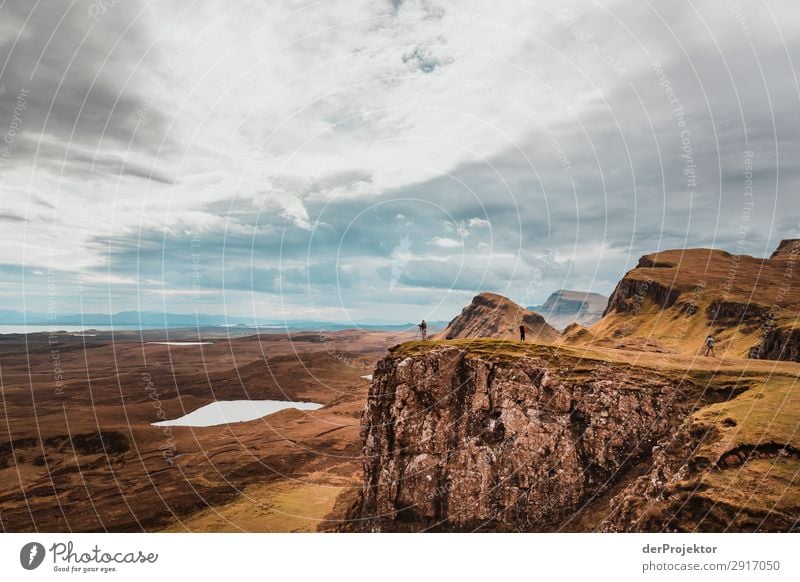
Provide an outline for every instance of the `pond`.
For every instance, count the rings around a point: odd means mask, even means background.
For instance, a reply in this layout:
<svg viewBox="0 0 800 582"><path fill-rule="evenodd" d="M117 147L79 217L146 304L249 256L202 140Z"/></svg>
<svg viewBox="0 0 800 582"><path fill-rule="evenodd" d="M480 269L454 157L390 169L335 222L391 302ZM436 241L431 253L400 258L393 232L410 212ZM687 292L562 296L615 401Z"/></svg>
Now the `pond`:
<svg viewBox="0 0 800 582"><path fill-rule="evenodd" d="M151 423L155 426L170 426L205 427L251 421L286 409L293 408L299 410L315 410L321 408L321 404L310 402L298 402L271 400L236 400L232 401L218 401L204 406L177 419Z"/></svg>

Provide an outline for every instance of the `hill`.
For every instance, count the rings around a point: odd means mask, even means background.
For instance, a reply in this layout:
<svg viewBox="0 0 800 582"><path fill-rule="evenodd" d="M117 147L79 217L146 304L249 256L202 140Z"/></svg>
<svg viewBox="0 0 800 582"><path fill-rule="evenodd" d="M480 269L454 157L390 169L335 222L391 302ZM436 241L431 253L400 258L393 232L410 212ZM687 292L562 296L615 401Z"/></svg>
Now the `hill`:
<svg viewBox="0 0 800 582"><path fill-rule="evenodd" d="M536 345L492 339L408 342L397 347L377 366L362 421L364 485L349 514L352 528L370 531L735 531L798 531L800 510L800 436L797 430L800 400L796 385L800 365L789 362L697 359L612 349Z"/></svg>
<svg viewBox="0 0 800 582"><path fill-rule="evenodd" d="M557 329L562 330L570 325L575 323L585 326L592 325L601 318L608 302L608 297L595 293L581 291L559 290L550 295L544 304L537 306L530 306L526 308L540 313L550 325Z"/></svg>
<svg viewBox="0 0 800 582"><path fill-rule="evenodd" d="M743 357L800 361L800 335L798 315L800 311L800 295L796 265L800 244L799 240L784 240L771 258L757 258L709 249L668 250L643 256L635 269L628 272L616 286L601 320L587 329L572 327L565 334L566 343L579 343L690 355L699 355L706 335L713 335L717 340L717 356Z"/></svg>
<svg viewBox="0 0 800 582"><path fill-rule="evenodd" d="M486 337L504 339L518 339L520 324L524 324L527 330L527 339L540 342L552 342L559 337L558 332L548 324L540 314L526 309L507 298L497 294L485 292L474 297L471 303L455 318L447 326L437 337L443 339L458 339Z"/></svg>

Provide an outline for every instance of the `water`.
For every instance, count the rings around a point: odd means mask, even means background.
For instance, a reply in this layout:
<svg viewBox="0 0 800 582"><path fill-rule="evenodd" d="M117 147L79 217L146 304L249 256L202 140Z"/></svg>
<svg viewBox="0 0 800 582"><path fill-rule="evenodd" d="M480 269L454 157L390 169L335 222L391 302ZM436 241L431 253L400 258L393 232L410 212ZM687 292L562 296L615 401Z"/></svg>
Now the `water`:
<svg viewBox="0 0 800 582"><path fill-rule="evenodd" d="M371 381L373 380L373 375L371 374L367 375L362 375L361 378L364 379Z"/></svg>
<svg viewBox="0 0 800 582"><path fill-rule="evenodd" d="M292 408L300 410L315 410L321 408L321 404L309 402L296 402L269 400L237 400L233 401L217 401L202 407L177 419L157 422L151 424L159 426L207 427L255 420L282 410Z"/></svg>

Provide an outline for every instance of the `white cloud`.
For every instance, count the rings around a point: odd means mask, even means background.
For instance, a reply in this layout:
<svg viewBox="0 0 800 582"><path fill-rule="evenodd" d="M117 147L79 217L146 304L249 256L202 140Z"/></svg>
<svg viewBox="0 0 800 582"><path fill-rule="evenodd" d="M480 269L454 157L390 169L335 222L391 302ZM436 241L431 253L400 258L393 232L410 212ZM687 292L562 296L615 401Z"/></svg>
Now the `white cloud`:
<svg viewBox="0 0 800 582"><path fill-rule="evenodd" d="M203 233L204 254L211 244L225 245L225 261L274 268L285 252L337 261L339 243L353 237L343 274L377 290L350 294L363 314L381 300L392 274L371 281L369 272L390 265L394 247L406 235L438 256L395 254L396 294L402 294L406 268L424 259L440 265L468 240L471 260L524 278L508 284L524 287L531 273L513 271L515 263L555 245L583 277L613 282L640 248L736 237L740 224L741 131L748 126L747 146L760 150L756 161L762 197L751 218L753 238L760 242L794 232L797 146L796 89L786 55L798 53L798 22L787 2L773 5L779 30L766 9L746 13L753 38L745 38L729 7L712 3L694 8L670 4L655 8L632 0L513 2L406 0L395 14L389 2L335 0L307 5L288 0L265 3L209 1L200 5L148 4L139 20L136 2L115 6L86 39L86 50L75 51L88 26L84 7L64 20L55 3L35 12L40 26L24 30L20 42L42 42L10 54L8 72L16 67L27 83L36 60L43 54L19 134L0 176L6 220L0 226L0 263L99 273L110 265L128 272L84 282L124 287L140 283L134 272L149 254L157 272L146 277L174 286L175 297L186 287L187 233ZM650 65L662 60L691 122L699 169L710 179L689 206L681 186L680 138L672 111ZM26 18L6 17L8 2L0 11L0 29L10 37ZM5 71L0 101L16 98L15 76ZM595 41L603 53L624 66L629 75L622 78L593 48ZM562 10L572 10L578 34L558 20ZM66 72L62 88L51 96L43 88ZM770 111L765 103L760 66L769 85ZM386 202L395 202L388 219L379 213ZM84 100L93 107L75 123ZM573 166L566 173L558 149ZM226 269L221 260L203 269Z"/></svg>
<svg viewBox="0 0 800 582"><path fill-rule="evenodd" d="M468 226L471 228L487 228L491 226L491 223L487 220L475 217L476 218L471 218L468 222Z"/></svg>
<svg viewBox="0 0 800 582"><path fill-rule="evenodd" d="M97 284L105 286L114 285L148 286L162 284L162 282L157 280L152 280L144 278L138 278L131 276L94 272L80 273L80 278L81 284Z"/></svg>
<svg viewBox="0 0 800 582"><path fill-rule="evenodd" d="M444 237L434 237L431 242L431 244L443 248L457 248L463 246L463 242L455 239Z"/></svg>
<svg viewBox="0 0 800 582"><path fill-rule="evenodd" d="M261 207L265 209L278 209L283 216L291 221L296 227L309 230L312 226L310 222L308 212L303 203L298 197L287 192L269 192L261 197Z"/></svg>
<svg viewBox="0 0 800 582"><path fill-rule="evenodd" d="M158 223L167 228L236 228L229 218L217 220L203 212L204 205L241 198L266 199L266 209L276 210L296 228L312 228L307 203L380 198L387 191L449 174L462 163L491 158L529 131L514 108L503 105L503 95L513 95L554 119L553 99L544 92L533 101L530 89L540 84L517 66L547 61L527 49L530 39L549 30L550 22L539 9L518 1L489 6L478 0L461 3L406 1L395 16L388 5L361 0L300 6L288 1L270 3L269 10L253 3L210 3L190 11L178 6L148 6L143 14L142 46L129 45L127 57L132 68L151 41L156 42L123 95L141 100L141 126L163 117L169 124L144 149L125 143L100 142L104 125L100 119L97 136L71 140L67 158L57 149L62 142L51 135L31 136L40 148L36 166L21 159L7 177L7 186L47 192L57 203L51 220L9 226L5 238L32 241L25 256L31 264L47 265L55 255L63 263L101 266L106 258L86 244L90 237L129 235ZM324 185L327 177L349 173L362 177L344 184ZM89 208L94 227L76 230L73 225L88 223L77 211ZM103 19L131 18L136 11L111 10ZM151 173L174 183L143 181ZM58 245L41 245L51 237ZM109 73L91 70L86 75Z"/></svg>

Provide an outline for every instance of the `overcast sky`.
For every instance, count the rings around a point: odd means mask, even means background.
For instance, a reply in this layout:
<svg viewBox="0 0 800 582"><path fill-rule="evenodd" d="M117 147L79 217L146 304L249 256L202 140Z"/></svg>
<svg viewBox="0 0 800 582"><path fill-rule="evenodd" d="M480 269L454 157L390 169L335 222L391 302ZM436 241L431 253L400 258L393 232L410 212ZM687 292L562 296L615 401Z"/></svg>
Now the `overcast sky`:
<svg viewBox="0 0 800 582"><path fill-rule="evenodd" d="M0 291L3 308L72 313L135 309L365 322L451 318L477 291L496 291L526 305L541 303L559 287L607 293L643 253L682 247L713 247L760 256L768 255L781 238L798 237L800 161L800 23L796 1L655 2L644 0L590 2L342 0L309 2L293 0L173 2L16 0L0 4Z"/></svg>

